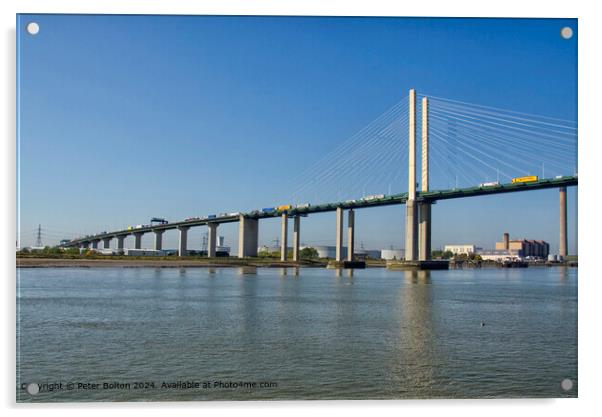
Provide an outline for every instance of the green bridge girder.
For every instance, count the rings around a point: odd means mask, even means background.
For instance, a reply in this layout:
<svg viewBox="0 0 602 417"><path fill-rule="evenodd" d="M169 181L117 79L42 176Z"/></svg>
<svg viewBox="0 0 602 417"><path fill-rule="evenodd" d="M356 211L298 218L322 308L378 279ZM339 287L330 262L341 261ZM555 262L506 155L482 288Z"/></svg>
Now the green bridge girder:
<svg viewBox="0 0 602 417"><path fill-rule="evenodd" d="M540 179L536 181L520 183L509 183L490 186L480 186L423 192L417 192L416 201L434 203L439 200L443 200L526 191L574 186L578 186L578 176L564 176L551 179ZM308 214L334 211L338 208L349 209L356 209L399 204L405 204L407 200L407 193L402 193L368 201L364 200L349 200L345 202L337 202L314 205L304 208L294 208L284 211L276 211L268 213L257 211L240 214L246 217L258 219L277 217L281 216L284 212L291 216L299 215L304 216ZM68 247L78 246L83 243L115 237L132 235L136 233L145 233L188 227L202 226L211 223L230 223L239 221L239 216L225 216L214 219L199 219L152 226L136 229L115 231L73 240L63 246Z"/></svg>

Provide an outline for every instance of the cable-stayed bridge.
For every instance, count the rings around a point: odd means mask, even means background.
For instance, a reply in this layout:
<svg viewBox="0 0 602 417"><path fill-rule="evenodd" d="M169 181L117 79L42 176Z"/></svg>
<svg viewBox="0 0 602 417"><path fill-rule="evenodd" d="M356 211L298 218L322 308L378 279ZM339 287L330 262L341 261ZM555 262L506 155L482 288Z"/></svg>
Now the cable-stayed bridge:
<svg viewBox="0 0 602 417"><path fill-rule="evenodd" d="M397 103L309 168L301 175L288 204L243 213L239 212L189 219L179 222L106 232L71 240L63 245L98 248L100 241L107 249L115 238L118 250L123 250L127 236L134 236L134 248L141 248L141 238L146 233L155 233L154 249L162 250L162 236L165 231L175 229L179 231L179 255L187 254L187 232L191 227L208 226L207 252L210 257L215 256L217 226L222 223L239 222L239 257L257 256L259 219L278 217L282 219L281 255L284 261L287 253L288 219L293 219L293 261L299 260L300 230L301 218L315 213L336 211L336 260L341 262L343 250L343 214L348 211L348 260L353 260L354 238L354 210L387 205L404 204L406 208L405 260L428 260L431 252L431 205L439 200L453 199L552 188L560 189L560 255L567 256L566 186L577 186L577 125L574 121L520 112L432 96L420 95L411 89L408 97Z"/></svg>

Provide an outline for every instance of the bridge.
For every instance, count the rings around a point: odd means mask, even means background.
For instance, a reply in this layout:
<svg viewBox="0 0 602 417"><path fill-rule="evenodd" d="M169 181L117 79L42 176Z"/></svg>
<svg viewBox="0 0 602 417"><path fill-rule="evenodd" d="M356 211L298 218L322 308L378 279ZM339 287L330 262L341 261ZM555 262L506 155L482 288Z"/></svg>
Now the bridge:
<svg viewBox="0 0 602 417"><path fill-rule="evenodd" d="M498 158L499 166L520 169L513 159L527 161L529 143L518 142L525 137L538 146L539 154L547 157L542 164L543 172L545 161L561 170L562 156L553 155L547 147L554 142L559 149L570 151L573 137L576 151L576 130L559 119L532 119L533 115L494 112L491 108L475 105L462 107L462 102L440 100L444 105L433 115L434 123L430 119L429 97L422 97L421 144L421 183L418 191L416 178L417 126L415 90L410 90L407 100L407 116L401 122L398 117L403 105L394 106L385 117L381 116L377 121L387 127L374 134L375 128L371 126L353 142L354 149L367 149L366 134L375 135L374 143L382 143L382 137L390 138L391 124L407 124L408 166L408 192L387 195L381 194L355 199L323 203L289 205L248 212L238 212L209 217L193 218L182 221L100 233L71 240L62 246L68 247L97 248L102 240L104 248L109 248L112 240L117 239L117 250L123 250L127 236L134 236L134 248L141 249L142 236L147 233L154 233L154 250L162 250L162 234L168 230L179 230L178 255L187 256L187 234L190 227L208 227L207 257L215 257L217 230L220 224L239 222L238 257L257 257L259 220L277 217L281 218L281 260L286 261L288 242L288 219L293 219L293 261L299 261L301 218L315 213L336 212L336 261L343 261L343 215L346 210L348 214L347 260L354 260L355 222L354 210L393 205L406 205L405 260L429 260L431 252L431 205L440 200L445 200L555 188L560 189L560 256L567 256L567 211L566 188L578 185L578 175L556 175L551 178L535 177L518 182L502 183L498 180L464 187L429 190L431 134L448 144L441 123L445 120L448 132L469 144L470 150L457 149L500 175L500 167L496 168L487 160L500 149L485 151L475 147L475 143L490 143L495 145L501 134L519 153L510 155L511 161ZM321 173L317 177L332 178L332 172ZM330 170L341 169L339 164L331 164ZM479 123L479 117L485 118L485 122Z"/></svg>

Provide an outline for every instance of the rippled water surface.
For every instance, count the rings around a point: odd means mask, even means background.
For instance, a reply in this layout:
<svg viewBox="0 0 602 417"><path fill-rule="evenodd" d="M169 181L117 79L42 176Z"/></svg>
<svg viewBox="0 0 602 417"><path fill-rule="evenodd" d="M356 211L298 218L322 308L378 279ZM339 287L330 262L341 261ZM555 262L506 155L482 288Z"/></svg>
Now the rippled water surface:
<svg viewBox="0 0 602 417"><path fill-rule="evenodd" d="M497 269L408 272L377 269L342 271L319 269L166 269L142 268L18 269L17 332L17 401L152 401L226 399L305 399L531 397L577 396L577 269L534 267L525 269ZM22 386L33 382L43 387L37 395L30 395ZM561 389L561 381L568 378L574 383L569 391Z"/></svg>

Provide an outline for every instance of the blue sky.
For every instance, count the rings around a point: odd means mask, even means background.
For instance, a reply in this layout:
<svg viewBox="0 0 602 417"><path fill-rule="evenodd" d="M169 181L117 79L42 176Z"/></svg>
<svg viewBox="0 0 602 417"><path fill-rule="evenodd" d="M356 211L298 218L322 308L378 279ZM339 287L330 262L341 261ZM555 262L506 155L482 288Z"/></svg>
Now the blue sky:
<svg viewBox="0 0 602 417"><path fill-rule="evenodd" d="M410 88L436 96L572 120L577 118L577 36L565 41L558 32L566 25L577 31L576 19L465 19L154 16L20 15L18 19L20 225L24 245L32 244L37 224L47 231L47 244L60 235L118 229L160 216L173 220L219 212L244 211L288 202L302 172L406 95ZM441 202L433 208L433 246L465 242L491 248L506 230L513 236L546 240L558 250L558 190L542 191ZM403 243L404 206L358 211L356 240L367 248L398 247ZM302 241L309 244L333 244L335 235L334 213L303 218ZM569 249L575 251L576 225L576 190L569 190ZM278 219L260 223L260 242L268 244L279 235ZM236 224L219 228L228 243L236 247ZM191 249L199 245L204 228L196 228L189 239ZM32 20L41 25L36 37L26 34L25 25ZM176 231L165 234L166 246L176 247ZM144 236L143 245L151 247L151 236ZM394 186L394 191L405 191L406 183Z"/></svg>

